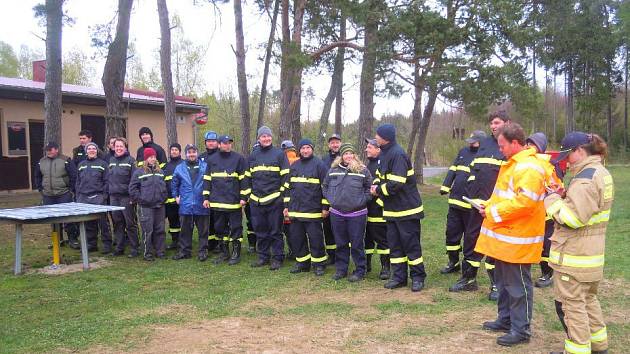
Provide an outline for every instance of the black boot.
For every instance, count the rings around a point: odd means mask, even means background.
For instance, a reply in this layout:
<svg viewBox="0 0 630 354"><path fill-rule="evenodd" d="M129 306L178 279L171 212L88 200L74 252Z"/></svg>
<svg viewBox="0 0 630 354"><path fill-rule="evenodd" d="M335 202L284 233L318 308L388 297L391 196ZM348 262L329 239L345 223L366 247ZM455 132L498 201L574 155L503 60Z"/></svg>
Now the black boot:
<svg viewBox="0 0 630 354"><path fill-rule="evenodd" d="M306 261L308 262L296 262L290 270L289 272L292 274L297 274L303 272L309 272L310 270L310 262Z"/></svg>
<svg viewBox="0 0 630 354"><path fill-rule="evenodd" d="M372 268L372 254L366 254L366 271L367 273L371 272Z"/></svg>
<svg viewBox="0 0 630 354"><path fill-rule="evenodd" d="M230 259L229 248L229 243L226 241L220 241L218 246L220 253L214 260L214 264L220 264L229 260Z"/></svg>
<svg viewBox="0 0 630 354"><path fill-rule="evenodd" d="M237 240L234 240L233 243L232 255L228 262L228 265L235 265L239 263L240 263L241 251L241 241Z"/></svg>
<svg viewBox="0 0 630 354"><path fill-rule="evenodd" d="M548 264L546 261L541 261L540 264L542 275L535 281L534 285L539 288L545 288L551 286L553 282L552 275L553 277L553 270Z"/></svg>
<svg viewBox="0 0 630 354"><path fill-rule="evenodd" d="M473 291L479 290L478 289L478 285L476 279L477 278L467 278L462 276L454 285L449 288L450 293L451 292Z"/></svg>
<svg viewBox="0 0 630 354"><path fill-rule="evenodd" d="M384 285L384 288L389 289L394 289L404 287L408 286L407 285L407 281L403 281L401 282L391 279Z"/></svg>
<svg viewBox="0 0 630 354"><path fill-rule="evenodd" d="M460 270L459 257L459 252L457 251L448 251L448 255L449 261L447 265L442 269L440 271L441 274L447 274L456 272Z"/></svg>
<svg viewBox="0 0 630 354"><path fill-rule="evenodd" d="M381 272L379 274L379 279L384 280L386 280L390 278L390 265L389 256L387 255L380 255L381 268Z"/></svg>
<svg viewBox="0 0 630 354"><path fill-rule="evenodd" d="M487 271L491 284L490 290L488 295L488 299L492 301L498 301L498 296L499 296L497 287L495 282L494 275L494 269L489 269L491 270L487 270Z"/></svg>

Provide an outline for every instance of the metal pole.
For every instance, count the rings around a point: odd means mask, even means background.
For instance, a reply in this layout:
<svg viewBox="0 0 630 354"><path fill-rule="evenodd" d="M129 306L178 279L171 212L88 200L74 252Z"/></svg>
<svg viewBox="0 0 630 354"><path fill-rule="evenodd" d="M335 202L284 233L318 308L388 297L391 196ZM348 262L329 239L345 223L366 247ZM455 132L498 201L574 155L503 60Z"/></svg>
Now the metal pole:
<svg viewBox="0 0 630 354"><path fill-rule="evenodd" d="M80 235L81 249L83 265L83 270L88 270L89 268L89 263L87 246L86 233L85 226L85 222L81 222L80 225Z"/></svg>
<svg viewBox="0 0 630 354"><path fill-rule="evenodd" d="M18 223L16 227L15 258L14 274L17 275L21 274L22 271L21 266L21 259L22 243L23 225Z"/></svg>

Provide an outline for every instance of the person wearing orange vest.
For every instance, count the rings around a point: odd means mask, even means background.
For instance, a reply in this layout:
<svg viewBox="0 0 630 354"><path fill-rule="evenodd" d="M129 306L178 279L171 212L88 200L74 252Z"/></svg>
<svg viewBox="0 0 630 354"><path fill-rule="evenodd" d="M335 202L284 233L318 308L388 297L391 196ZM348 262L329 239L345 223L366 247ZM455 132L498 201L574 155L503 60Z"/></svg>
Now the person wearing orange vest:
<svg viewBox="0 0 630 354"><path fill-rule="evenodd" d="M558 161L567 159L570 171L573 178L565 192L561 187L544 199L547 214L551 215L556 224L554 233L551 239L549 262L556 274L553 279L554 287L556 311L568 337L564 344L564 353L595 353L602 354L608 352L607 330L597 296L599 284L603 277L605 237L614 195L613 179L602 163L607 154L607 145L600 136L580 132L574 132L567 135L561 142L561 149Z"/></svg>
<svg viewBox="0 0 630 354"><path fill-rule="evenodd" d="M545 193L545 169L541 160L536 157L536 150L525 146L525 133L520 125L513 123L501 128L497 140L501 151L508 160L501 166L492 196L486 203L479 205L479 212L484 218L475 251L495 259L495 279L498 295L498 316L496 320L483 323L483 329L507 333L497 338L497 344L504 346L512 346L529 341L531 334L530 326L533 306L533 289L531 277L531 265L540 261L544 237L545 219L545 210L543 200Z"/></svg>

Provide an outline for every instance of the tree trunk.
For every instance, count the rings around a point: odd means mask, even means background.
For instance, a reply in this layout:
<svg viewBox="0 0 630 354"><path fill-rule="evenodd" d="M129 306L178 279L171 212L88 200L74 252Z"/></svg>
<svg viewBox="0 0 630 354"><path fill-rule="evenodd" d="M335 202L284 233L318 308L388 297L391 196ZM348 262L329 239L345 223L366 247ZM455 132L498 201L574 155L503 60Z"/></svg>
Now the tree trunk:
<svg viewBox="0 0 630 354"><path fill-rule="evenodd" d="M558 139L557 138L557 111L556 92L557 88L556 84L557 74L555 66L554 65L553 74L553 114L552 119L553 139L554 143L557 143Z"/></svg>
<svg viewBox="0 0 630 354"><path fill-rule="evenodd" d="M249 98L247 83L245 61L245 50L242 17L242 13L241 0L234 0L235 31L236 37L236 53L235 51L237 62L237 76L241 116L242 142L241 150L244 155L248 155L250 148L250 121Z"/></svg>
<svg viewBox="0 0 630 354"><path fill-rule="evenodd" d="M166 121L167 141L168 146L178 142L175 109L175 102L172 75L171 66L171 37L168 10L166 0L157 0L161 36L160 47L160 62L162 83L164 91L164 109Z"/></svg>
<svg viewBox="0 0 630 354"><path fill-rule="evenodd" d="M575 130L574 121L574 105L573 101L574 95L574 80L572 60L568 60L567 64L565 86L566 84L566 116L565 135Z"/></svg>
<svg viewBox="0 0 630 354"><path fill-rule="evenodd" d="M423 175L423 167L425 163L425 151L426 141L433 111L438 95L438 89L433 85L429 85L428 88L428 100L423 113L418 135L418 141L416 146L416 150L414 158L414 169L417 181L420 184L424 184Z"/></svg>
<svg viewBox="0 0 630 354"><path fill-rule="evenodd" d="M407 154L411 157L413 152L416 138L422 118L422 96L424 89L424 80L421 80L419 63L417 61L414 65L414 106L412 112L412 126L409 138L409 141L407 150Z"/></svg>
<svg viewBox="0 0 630 354"><path fill-rule="evenodd" d="M629 49L627 44L625 47L625 65L624 69L625 73L624 88L624 131L623 138L624 136L624 151L627 151L628 147L628 75L629 57L628 59Z"/></svg>
<svg viewBox="0 0 630 354"><path fill-rule="evenodd" d="M267 43L263 76L260 94L260 98L257 121L257 129L264 125L264 118L265 104L267 92L267 83L272 52L273 44L275 37L275 32L277 20L278 15L279 11L280 0L275 0L270 31L269 38Z"/></svg>
<svg viewBox="0 0 630 354"><path fill-rule="evenodd" d="M330 114L332 108L332 104L335 99L337 87L337 83L335 81L335 77L337 74L337 68L336 63L334 69L330 87L327 95L324 101L322 112L320 119L320 126L318 140L318 146L321 150L322 153L326 151L325 140L325 135L327 131L328 122ZM338 57L339 53L338 51L337 55Z"/></svg>
<svg viewBox="0 0 630 354"><path fill-rule="evenodd" d="M290 82L290 73L289 60L291 44L291 36L289 26L289 0L282 0L282 6L281 20L282 30L281 61L280 83L281 95L281 115L279 125L279 135L281 140L286 139L290 136L291 124L291 115L287 114L287 111L291 100L292 86Z"/></svg>
<svg viewBox="0 0 630 354"><path fill-rule="evenodd" d="M343 77L345 62L345 47L339 47L335 63L335 70L339 71L338 75L336 78L335 118L335 133L342 135L342 119L343 97L343 91L344 77ZM346 16L341 9L340 18L340 32L339 41L346 41Z"/></svg>
<svg viewBox="0 0 630 354"><path fill-rule="evenodd" d="M46 14L46 64L44 109L45 117L45 135L44 144L51 142L56 142L61 146L62 142L61 125L62 103L62 18L63 14L62 10L63 0L46 0L45 4Z"/></svg>
<svg viewBox="0 0 630 354"><path fill-rule="evenodd" d="M292 65L299 65L289 69L289 88L291 91L289 103L284 113L288 117L280 119L290 121L292 130L291 137L295 142L301 139L300 118L301 96L302 65L295 63ZM289 55L298 55L301 50L301 44L303 20L305 10L306 0L296 0L294 3L294 13L293 30L291 42L292 53ZM289 135L284 136L281 129L280 136L281 139L288 139Z"/></svg>
<svg viewBox="0 0 630 354"><path fill-rule="evenodd" d="M369 11L365 26L363 59L360 83L360 107L358 127L358 133L357 148L363 146L365 139L372 135L373 122L375 73L376 53L378 22L378 14L373 11ZM376 1L369 1L370 10L373 10ZM365 160L365 152L361 149L361 158Z"/></svg>
<svg viewBox="0 0 630 354"><path fill-rule="evenodd" d="M106 102L106 111L105 115L106 125L106 132L105 134L107 138L115 136L121 137L125 135L126 131L126 122L127 116L123 99L126 70L128 44L130 23L130 18L133 0L119 0L118 5L118 18L115 38L108 48L108 53L101 81L103 86Z"/></svg>

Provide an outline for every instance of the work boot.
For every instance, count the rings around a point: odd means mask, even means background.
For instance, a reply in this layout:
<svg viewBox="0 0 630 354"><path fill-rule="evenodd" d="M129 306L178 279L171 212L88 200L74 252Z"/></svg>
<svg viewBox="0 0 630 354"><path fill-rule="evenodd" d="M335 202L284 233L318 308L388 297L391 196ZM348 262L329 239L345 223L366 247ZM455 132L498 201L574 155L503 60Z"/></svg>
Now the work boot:
<svg viewBox="0 0 630 354"><path fill-rule="evenodd" d="M206 261L208 258L208 251L204 249L205 250L200 250L198 254L198 260L202 262Z"/></svg>
<svg viewBox="0 0 630 354"><path fill-rule="evenodd" d="M550 286L553 284L552 273L550 274L544 274L535 281L534 285L538 288L545 288Z"/></svg>
<svg viewBox="0 0 630 354"><path fill-rule="evenodd" d="M490 290L488 295L488 299L491 301L498 301L499 294L498 293L498 288L497 288L494 276L494 269L487 269L487 273L491 284Z"/></svg>
<svg viewBox="0 0 630 354"><path fill-rule="evenodd" d="M146 261L153 261L155 260L152 254L148 254L146 255L142 258Z"/></svg>
<svg viewBox="0 0 630 354"><path fill-rule="evenodd" d="M510 325L494 320L496 321L487 321L483 323L482 328L485 330L487 330L495 332L500 332L509 333L511 328L510 329Z"/></svg>
<svg viewBox="0 0 630 354"><path fill-rule="evenodd" d="M318 265L314 267L314 275L317 276L323 276L325 273L325 266L321 265Z"/></svg>
<svg viewBox="0 0 630 354"><path fill-rule="evenodd" d="M282 263L283 262L278 260L272 259L270 265L269 270L274 271L275 271L281 268Z"/></svg>
<svg viewBox="0 0 630 354"><path fill-rule="evenodd" d="M390 265L389 256L387 255L382 255L380 256L381 268L382 266L381 271L379 274L379 279L384 280L386 280L390 278Z"/></svg>
<svg viewBox="0 0 630 354"><path fill-rule="evenodd" d="M241 253L241 241L237 240L233 240L233 247L232 254L228 262L228 265L235 265L239 263L240 263Z"/></svg>
<svg viewBox="0 0 630 354"><path fill-rule="evenodd" d="M354 272L356 273L354 273L348 277L348 281L351 282L355 282L362 281L364 278L364 276L365 275Z"/></svg>
<svg viewBox="0 0 630 354"><path fill-rule="evenodd" d="M256 250L254 246L250 245L248 245L248 253L251 254L255 254L256 252Z"/></svg>
<svg viewBox="0 0 630 354"><path fill-rule="evenodd" d="M407 286L407 281L404 281L400 282L393 279L390 279L384 286L384 288L389 289L393 289L405 287Z"/></svg>
<svg viewBox="0 0 630 354"><path fill-rule="evenodd" d="M176 241L172 241L166 248L166 250L175 250L179 248L178 242Z"/></svg>
<svg viewBox="0 0 630 354"><path fill-rule="evenodd" d="M139 254L138 250L135 250L133 248L128 256L128 258L134 258L139 256Z"/></svg>
<svg viewBox="0 0 630 354"><path fill-rule="evenodd" d="M522 336L512 332L509 333L497 338L497 344L510 347L516 345L523 343L528 343L531 339L527 336Z"/></svg>
<svg viewBox="0 0 630 354"><path fill-rule="evenodd" d="M297 274L303 272L309 272L310 270L310 263L304 262L296 262L290 270L289 272L292 274Z"/></svg>
<svg viewBox="0 0 630 354"><path fill-rule="evenodd" d="M178 253L171 258L174 260L179 260L188 259L192 258L190 254Z"/></svg>
<svg viewBox="0 0 630 354"><path fill-rule="evenodd" d="M420 292L424 287L424 281L419 279L412 279L411 291L414 292Z"/></svg>
<svg viewBox="0 0 630 354"><path fill-rule="evenodd" d="M258 258L256 262L251 263L251 267L256 268L262 267L268 264L269 264L269 260L264 260L260 258Z"/></svg>
<svg viewBox="0 0 630 354"><path fill-rule="evenodd" d="M337 272L332 276L332 280L333 280L337 281L346 277L348 275L345 273Z"/></svg>
<svg viewBox="0 0 630 354"><path fill-rule="evenodd" d="M372 268L372 254L366 254L366 272L369 273L371 272Z"/></svg>
<svg viewBox="0 0 630 354"><path fill-rule="evenodd" d="M220 241L218 247L220 251L219 255L214 259L214 264L220 264L229 260L230 259L229 250L229 243L226 241Z"/></svg>
<svg viewBox="0 0 630 354"><path fill-rule="evenodd" d="M476 279L477 278L469 278L461 277L454 285L449 288L450 293L451 292L473 291L479 290L478 289L478 285Z"/></svg>
<svg viewBox="0 0 630 354"><path fill-rule="evenodd" d="M449 261L447 265L442 269L440 271L441 274L448 274L456 272L460 270L459 257L459 252L457 251L448 251L448 255Z"/></svg>
<svg viewBox="0 0 630 354"><path fill-rule="evenodd" d="M111 255L115 257L119 256L123 256L124 254L124 250L115 250Z"/></svg>

